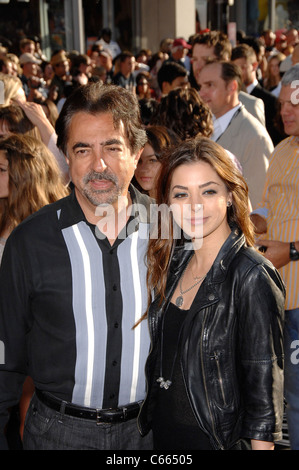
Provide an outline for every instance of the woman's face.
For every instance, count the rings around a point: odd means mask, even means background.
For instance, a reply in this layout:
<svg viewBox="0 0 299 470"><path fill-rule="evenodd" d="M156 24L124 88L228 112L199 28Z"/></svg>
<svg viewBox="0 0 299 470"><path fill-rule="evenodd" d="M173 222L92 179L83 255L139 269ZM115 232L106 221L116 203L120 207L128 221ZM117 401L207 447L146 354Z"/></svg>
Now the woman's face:
<svg viewBox="0 0 299 470"><path fill-rule="evenodd" d="M8 161L6 157L5 151L1 150L0 151L0 199L5 198L7 198L9 194L9 178L8 165Z"/></svg>
<svg viewBox="0 0 299 470"><path fill-rule="evenodd" d="M189 237L196 240L202 240L207 237L216 241L225 240L231 231L227 219L227 207L232 198L224 183L210 164L202 161L194 163L180 165L173 173L170 189L170 197L169 202L172 207L174 218L176 222Z"/></svg>
<svg viewBox="0 0 299 470"><path fill-rule="evenodd" d="M280 75L279 60L275 58L274 59L273 58L269 64L269 70L272 76L279 76L280 78Z"/></svg>
<svg viewBox="0 0 299 470"><path fill-rule="evenodd" d="M152 147L148 144L146 144L140 158L136 169L134 175L137 181L144 191L148 191L152 195L154 194L156 187L157 180L161 168L161 164L158 160L156 156Z"/></svg>

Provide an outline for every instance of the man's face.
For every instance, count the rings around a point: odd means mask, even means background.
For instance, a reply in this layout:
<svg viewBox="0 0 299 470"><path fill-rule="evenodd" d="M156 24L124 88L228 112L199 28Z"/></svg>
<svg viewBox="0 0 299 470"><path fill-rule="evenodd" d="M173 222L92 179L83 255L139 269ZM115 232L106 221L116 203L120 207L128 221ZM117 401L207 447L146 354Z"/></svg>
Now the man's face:
<svg viewBox="0 0 299 470"><path fill-rule="evenodd" d="M189 82L187 74L186 76L181 76L176 78L170 83L167 82L168 87L167 92L168 93L172 90L173 90L179 87L184 88L188 88L189 86Z"/></svg>
<svg viewBox="0 0 299 470"><path fill-rule="evenodd" d="M202 69L205 65L208 59L212 59L215 58L214 51L214 47L212 46L210 47L205 45L199 44L195 44L192 51L192 64L193 72L195 79L198 83L199 78L199 74Z"/></svg>
<svg viewBox="0 0 299 470"><path fill-rule="evenodd" d="M245 58L239 58L232 61L241 69L242 79L242 80L245 86L249 86L254 81L255 77L256 63L254 63L250 60Z"/></svg>
<svg viewBox="0 0 299 470"><path fill-rule="evenodd" d="M212 112L217 119L231 109L230 102L230 96L228 88L226 83L221 77L221 65L216 63L217 64L209 64L205 66L202 70L199 75L199 82L200 88L199 93L204 102L209 106Z"/></svg>
<svg viewBox="0 0 299 470"><path fill-rule="evenodd" d="M129 75L134 71L135 65L135 57L131 56L133 57L127 57L121 64L121 71L124 76L128 76Z"/></svg>
<svg viewBox="0 0 299 470"><path fill-rule="evenodd" d="M281 109L281 115L284 126L285 134L290 135L299 136L299 87L291 88L291 84L286 86L282 86L279 98Z"/></svg>
<svg viewBox="0 0 299 470"><path fill-rule="evenodd" d="M94 217L96 207L101 204L108 204L117 209L118 197L127 197L128 187L136 168L141 151L133 156L122 126L118 129L114 128L113 118L110 113L103 113L95 115L79 112L72 119L69 130L69 136L67 146L67 159L69 166L71 179L74 185L78 201L85 215Z"/></svg>
<svg viewBox="0 0 299 470"><path fill-rule="evenodd" d="M68 73L69 71L69 63L66 59L65 61L60 62L53 66L54 71L55 73L58 77L62 77Z"/></svg>
<svg viewBox="0 0 299 470"><path fill-rule="evenodd" d="M23 64L23 71L24 75L28 77L29 76L36 76L37 74L37 65L34 63L28 63L30 62Z"/></svg>

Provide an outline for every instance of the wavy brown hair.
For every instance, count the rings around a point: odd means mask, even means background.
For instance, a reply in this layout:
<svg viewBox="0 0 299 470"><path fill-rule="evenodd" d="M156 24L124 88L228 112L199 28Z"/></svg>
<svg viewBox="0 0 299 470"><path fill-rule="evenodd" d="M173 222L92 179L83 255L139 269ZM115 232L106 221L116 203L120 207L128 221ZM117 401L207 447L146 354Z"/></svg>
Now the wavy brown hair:
<svg viewBox="0 0 299 470"><path fill-rule="evenodd" d="M198 135L209 137L213 134L213 127L212 114L210 109L202 100L198 93L198 91L193 88L185 88L179 87L169 92L167 96L163 97L157 110L153 118L152 123L157 125L162 125L169 129L182 140L195 137Z"/></svg>
<svg viewBox="0 0 299 470"><path fill-rule="evenodd" d="M4 151L8 162L9 186L9 193L8 198L0 199L0 234L7 228L12 229L14 228L27 217L44 206L57 200L69 194L67 187L63 184L58 166L54 157L44 144L40 141L32 137L13 134L0 140L0 151Z"/></svg>
<svg viewBox="0 0 299 470"><path fill-rule="evenodd" d="M238 168L222 147L208 138L204 137L198 137L194 139L189 139L177 146L168 157L164 159L157 189L157 205L169 205L169 199L172 177L175 169L184 164L192 164L201 161L208 163L216 172L225 184L227 189L232 195L232 206L228 207L227 212L227 219L230 226L237 225L244 235L248 246L254 246L254 232L249 212L248 187ZM170 263L173 249L177 244L182 242L182 240L177 240L174 234L174 226L171 211L168 217L160 217L158 220L158 237L150 237L147 256L148 270L147 276L149 300L153 289L163 302L167 278L168 270ZM165 233L165 225L168 225L169 235L167 239L161 237L161 233Z"/></svg>

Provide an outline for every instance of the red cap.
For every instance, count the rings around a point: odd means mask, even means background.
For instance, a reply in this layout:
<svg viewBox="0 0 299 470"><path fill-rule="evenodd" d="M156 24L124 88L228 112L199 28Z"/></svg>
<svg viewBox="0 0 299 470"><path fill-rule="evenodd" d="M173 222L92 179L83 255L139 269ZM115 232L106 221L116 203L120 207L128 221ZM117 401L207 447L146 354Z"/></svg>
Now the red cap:
<svg viewBox="0 0 299 470"><path fill-rule="evenodd" d="M187 43L183 38L177 38L179 39L175 39L172 45L172 47L175 47L179 46L183 47L187 49L191 49L193 47Z"/></svg>

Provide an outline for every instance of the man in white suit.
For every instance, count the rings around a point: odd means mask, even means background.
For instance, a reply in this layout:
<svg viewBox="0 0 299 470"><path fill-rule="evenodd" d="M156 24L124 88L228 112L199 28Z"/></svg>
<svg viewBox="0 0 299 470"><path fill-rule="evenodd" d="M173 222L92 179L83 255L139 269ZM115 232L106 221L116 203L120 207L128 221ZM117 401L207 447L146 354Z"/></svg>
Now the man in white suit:
<svg viewBox="0 0 299 470"><path fill-rule="evenodd" d="M193 38L192 45L192 73L190 78L192 84L196 89L199 84L198 81L200 72L206 63L208 61L213 59L229 61L231 59L232 47L231 43L228 38L224 33L217 31L211 31L206 33L197 35ZM265 125L265 108L262 99L256 97L248 94L247 92L240 90L239 95L239 99L244 105L246 109L264 125Z"/></svg>
<svg viewBox="0 0 299 470"><path fill-rule="evenodd" d="M247 182L249 189L249 195L253 207L261 200L265 181L266 174L269 163L268 159L273 149L273 143L267 131L263 125L247 111L240 101L239 97L239 93L242 83L241 72L238 66L228 61L211 61L206 64L200 72L198 80L200 87L200 95L204 102L208 104L213 114L214 126L214 132L212 139L231 152L237 157L241 164L243 169L243 174Z"/></svg>

